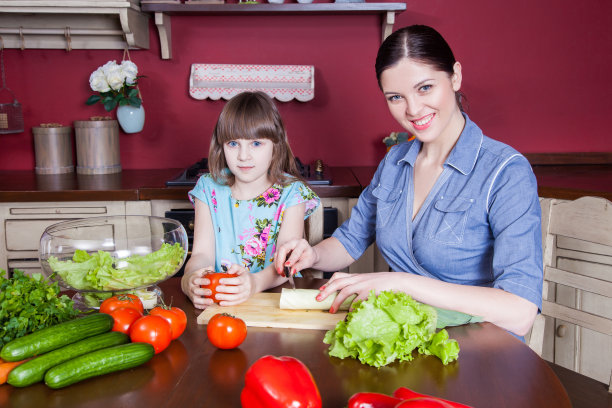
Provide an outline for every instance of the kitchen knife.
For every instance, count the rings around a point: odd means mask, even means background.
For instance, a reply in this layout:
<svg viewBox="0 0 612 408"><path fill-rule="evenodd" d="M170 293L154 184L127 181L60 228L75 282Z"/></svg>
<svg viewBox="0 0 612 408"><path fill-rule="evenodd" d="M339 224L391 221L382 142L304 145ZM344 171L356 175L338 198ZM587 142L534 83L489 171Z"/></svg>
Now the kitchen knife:
<svg viewBox="0 0 612 408"><path fill-rule="evenodd" d="M287 266L284 266L284 272L285 276L289 278L289 282L291 283L293 289L296 289L293 276L291 273L291 268Z"/></svg>

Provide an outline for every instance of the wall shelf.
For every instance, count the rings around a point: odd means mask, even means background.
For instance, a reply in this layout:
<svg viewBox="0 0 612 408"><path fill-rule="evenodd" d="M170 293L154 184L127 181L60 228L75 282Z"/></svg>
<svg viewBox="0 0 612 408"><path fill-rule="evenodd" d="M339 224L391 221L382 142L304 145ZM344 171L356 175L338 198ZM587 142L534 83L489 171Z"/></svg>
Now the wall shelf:
<svg viewBox="0 0 612 408"><path fill-rule="evenodd" d="M131 48L149 48L149 28L148 23L149 15L140 11L139 0L0 0L0 34L5 48L36 49L114 49L124 49L127 45Z"/></svg>
<svg viewBox="0 0 612 408"><path fill-rule="evenodd" d="M162 3L143 0L141 7L144 12L153 12L160 39L162 59L172 59L171 44L171 15L205 15L209 16L230 15L326 15L377 14L382 15L382 41L392 32L395 21L395 15L405 11L406 3L316 3L302 4L298 3L278 4L218 4L180 3L176 2Z"/></svg>

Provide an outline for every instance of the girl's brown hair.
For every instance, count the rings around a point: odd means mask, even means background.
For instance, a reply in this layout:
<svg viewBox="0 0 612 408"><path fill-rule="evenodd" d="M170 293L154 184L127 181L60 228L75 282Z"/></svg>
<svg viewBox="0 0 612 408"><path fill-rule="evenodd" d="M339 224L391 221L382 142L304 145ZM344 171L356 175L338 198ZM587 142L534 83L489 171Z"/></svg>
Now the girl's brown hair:
<svg viewBox="0 0 612 408"><path fill-rule="evenodd" d="M232 186L235 181L234 175L226 170L227 164L223 149L224 144L230 141L238 139L270 139L273 143L273 155L268 174L273 183L283 185L301 178L279 113L271 98L265 93L259 91L240 93L229 100L223 109L219 117L213 133L209 151L208 165L211 175L218 183Z"/></svg>

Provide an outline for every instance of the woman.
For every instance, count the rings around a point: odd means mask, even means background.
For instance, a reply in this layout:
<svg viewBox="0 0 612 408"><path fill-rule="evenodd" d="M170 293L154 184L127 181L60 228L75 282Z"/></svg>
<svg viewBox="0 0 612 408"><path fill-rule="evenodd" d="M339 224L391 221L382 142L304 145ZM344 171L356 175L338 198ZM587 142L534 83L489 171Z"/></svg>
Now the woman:
<svg viewBox="0 0 612 408"><path fill-rule="evenodd" d="M344 299L354 293L362 300L372 291L401 290L424 303L481 317L519 336L529 331L541 305L542 277L541 221L536 179L527 160L511 147L486 137L462 110L460 94L462 67L441 35L430 27L417 25L400 29L387 38L381 46L376 59L377 79L392 115L403 128L417 138L392 148L380 164L370 184L363 192L349 219L329 238L311 248L305 240L292 240L281 246L276 253L275 265L279 274L285 261L293 272L311 267L325 271L335 271L346 267L360 257L374 240L393 271L362 274L335 273L318 295L319 301L339 290L329 312L335 312Z"/></svg>

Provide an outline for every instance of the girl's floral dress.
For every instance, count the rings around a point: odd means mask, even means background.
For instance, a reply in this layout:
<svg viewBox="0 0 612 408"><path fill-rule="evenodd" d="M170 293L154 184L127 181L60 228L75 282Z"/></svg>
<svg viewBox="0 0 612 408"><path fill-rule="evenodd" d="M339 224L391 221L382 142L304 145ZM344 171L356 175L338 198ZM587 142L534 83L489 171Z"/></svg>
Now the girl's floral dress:
<svg viewBox="0 0 612 408"><path fill-rule="evenodd" d="M223 266L234 263L244 266L252 272L257 272L263 269L273 262L273 258L276 248L276 244L285 209L301 203L305 203L305 212L304 219L308 218L320 204L320 199L310 188L300 181L296 181L285 186L276 184L252 200L236 200L232 198L230 187L216 183L210 174L204 174L199 179L195 187L188 193L192 204L196 198L207 204L210 210L215 234L215 271L221 271Z"/></svg>

